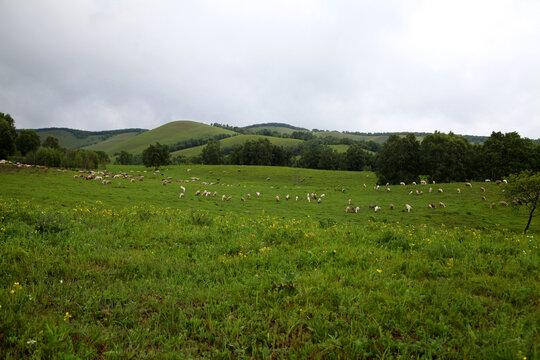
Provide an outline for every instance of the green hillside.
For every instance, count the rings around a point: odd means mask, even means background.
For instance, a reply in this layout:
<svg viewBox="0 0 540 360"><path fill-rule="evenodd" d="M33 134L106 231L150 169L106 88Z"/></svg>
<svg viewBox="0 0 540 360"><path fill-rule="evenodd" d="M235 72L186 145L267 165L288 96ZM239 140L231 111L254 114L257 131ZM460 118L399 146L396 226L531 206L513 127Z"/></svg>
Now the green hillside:
<svg viewBox="0 0 540 360"><path fill-rule="evenodd" d="M280 133L287 134L291 134L296 131L310 131L307 129L293 126L288 124L280 123L265 123L261 124L256 124L244 127L246 129L252 132L256 132L262 130L267 130L274 131Z"/></svg>
<svg viewBox="0 0 540 360"><path fill-rule="evenodd" d="M243 144L248 141L253 140L257 140L261 138L268 139L272 144L281 146L286 147L291 147L300 144L302 140L286 138L281 138L268 136L256 135L239 135L231 137L220 140L221 145L221 149L226 152L231 149L235 146ZM189 157L195 156L201 154L204 144L203 146L199 146L181 150L171 153L172 157L175 157L180 155L184 156Z"/></svg>
<svg viewBox="0 0 540 360"><path fill-rule="evenodd" d="M133 132L127 132L121 134L115 135L101 142L84 147L91 150L100 150L108 152L110 148L115 147L124 142L130 139L135 136L139 135L139 133Z"/></svg>
<svg viewBox="0 0 540 360"><path fill-rule="evenodd" d="M114 154L124 150L134 154L140 154L147 147L151 144L158 142L162 144L173 145L186 140L192 139L211 138L217 135L225 134L226 135L232 135L236 134L235 132L220 128L204 124L191 121L174 121L149 131L143 133L139 135L109 147L106 151L110 154Z"/></svg>
<svg viewBox="0 0 540 360"><path fill-rule="evenodd" d="M94 144L98 144L104 141L111 140L115 138L126 140L130 137L134 136L146 131L146 129L128 129L99 131L88 131L65 128L43 128L35 130L40 137L41 143L49 136L53 136L57 138L61 147L70 148L80 148L89 146ZM92 148L96 150L103 150L100 148Z"/></svg>

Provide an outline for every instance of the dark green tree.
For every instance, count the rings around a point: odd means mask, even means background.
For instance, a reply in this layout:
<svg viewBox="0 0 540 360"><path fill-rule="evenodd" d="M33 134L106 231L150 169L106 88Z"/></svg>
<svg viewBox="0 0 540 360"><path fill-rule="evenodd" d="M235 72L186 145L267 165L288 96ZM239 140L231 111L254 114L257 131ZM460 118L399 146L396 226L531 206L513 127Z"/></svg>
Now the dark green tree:
<svg viewBox="0 0 540 360"><path fill-rule="evenodd" d="M353 171L361 171L368 166L368 153L357 144L351 144L343 156L343 169Z"/></svg>
<svg viewBox="0 0 540 360"><path fill-rule="evenodd" d="M473 148L466 138L455 135L451 132L447 135L439 132L425 136L420 146L420 150L422 165L421 173L427 175L429 181L445 182L462 181L472 178L472 164L474 155Z"/></svg>
<svg viewBox="0 0 540 360"><path fill-rule="evenodd" d="M39 147L41 142L39 136L35 130L30 130L22 129L19 133L16 140L16 148L23 156L30 152L36 152Z"/></svg>
<svg viewBox="0 0 540 360"><path fill-rule="evenodd" d="M60 147L58 138L55 137L51 135L49 135L44 141L43 140L42 147L47 147L57 149L61 148Z"/></svg>
<svg viewBox="0 0 540 360"><path fill-rule="evenodd" d="M149 145L149 147L143 151L142 158L144 165L148 167L158 167L162 165L170 164L170 154L168 145L164 144L162 145L158 142L154 145Z"/></svg>
<svg viewBox="0 0 540 360"><path fill-rule="evenodd" d="M130 153L126 151L122 150L116 159L116 164L125 165L130 165L134 164L134 159L133 154Z"/></svg>
<svg viewBox="0 0 540 360"><path fill-rule="evenodd" d="M9 114L5 114L0 112L0 159L5 159L9 156L14 154L15 150L15 143L17 136L13 118Z"/></svg>
<svg viewBox="0 0 540 360"><path fill-rule="evenodd" d="M41 165L52 167L58 167L61 165L64 154L60 150L51 148L46 148L42 147L37 151L36 158L36 164Z"/></svg>
<svg viewBox="0 0 540 360"><path fill-rule="evenodd" d="M391 135L377 154L376 161L376 172L379 183L384 183L388 182L392 184L398 184L402 181L408 183L415 181L419 181L420 167L420 145L414 134L410 133L403 138L397 135Z"/></svg>
<svg viewBox="0 0 540 360"><path fill-rule="evenodd" d="M223 154L220 147L220 141L214 140L207 143L207 145L203 148L202 153L202 158L203 164L207 164L216 165L223 163Z"/></svg>
<svg viewBox="0 0 540 360"><path fill-rule="evenodd" d="M535 146L531 140L525 138L521 138L518 133L514 132L503 134L500 132L493 132L489 138L485 141L482 147L482 154L480 164L483 177L493 179L500 179L512 173L518 173L528 169L532 169L536 167L536 160L533 154L535 154Z"/></svg>
<svg viewBox="0 0 540 360"><path fill-rule="evenodd" d="M517 206L525 206L529 211L527 223L524 230L524 234L526 234L530 225L535 211L539 204L540 196L540 173L533 173L530 171L525 171L517 175L512 175L508 178L508 182L505 186L505 193L511 203Z"/></svg>

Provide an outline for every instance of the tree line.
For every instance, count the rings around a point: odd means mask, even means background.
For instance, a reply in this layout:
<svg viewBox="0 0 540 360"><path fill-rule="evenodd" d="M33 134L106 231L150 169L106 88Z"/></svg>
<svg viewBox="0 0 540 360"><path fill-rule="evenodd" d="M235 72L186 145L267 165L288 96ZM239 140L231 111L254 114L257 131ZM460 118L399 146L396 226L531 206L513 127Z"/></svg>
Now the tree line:
<svg viewBox="0 0 540 360"><path fill-rule="evenodd" d="M500 179L509 175L527 170L535 172L540 171L540 146L529 139L520 137L516 132L505 133L494 132L481 144L471 144L465 137L456 135L451 132L447 134L436 132L426 136L421 143L412 133L402 137L395 135L391 135L377 154L374 166L379 183L397 184L404 182L408 183L419 180L421 176L429 181L444 182L453 182L469 180Z"/></svg>
<svg viewBox="0 0 540 360"><path fill-rule="evenodd" d="M16 161L24 162L28 164L55 167L95 169L100 165L104 165L110 161L109 156L103 151L97 151L78 149L66 149L59 146L59 141L56 137L49 135L42 143L39 134L34 130L23 129L17 132L14 119L8 114L0 113L0 159L6 159L9 157Z"/></svg>

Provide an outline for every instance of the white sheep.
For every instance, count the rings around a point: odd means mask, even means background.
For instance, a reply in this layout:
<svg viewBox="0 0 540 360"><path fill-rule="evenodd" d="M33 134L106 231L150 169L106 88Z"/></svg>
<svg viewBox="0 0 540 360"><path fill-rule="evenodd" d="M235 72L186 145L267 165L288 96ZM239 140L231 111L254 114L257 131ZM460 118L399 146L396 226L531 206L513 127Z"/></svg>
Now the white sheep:
<svg viewBox="0 0 540 360"><path fill-rule="evenodd" d="M183 193L184 191L185 193L186 189L185 187L181 185L180 188Z"/></svg>
<svg viewBox="0 0 540 360"><path fill-rule="evenodd" d="M499 204L499 205L504 206L508 206L508 203L504 201L500 201Z"/></svg>
<svg viewBox="0 0 540 360"><path fill-rule="evenodd" d="M386 190L388 192L392 191L391 190L391 189L387 187Z"/></svg>
<svg viewBox="0 0 540 360"><path fill-rule="evenodd" d="M466 187L471 187L472 189L472 184L468 182L464 185L466 185Z"/></svg>
<svg viewBox="0 0 540 360"><path fill-rule="evenodd" d="M446 206L443 202L439 202L439 206L445 208L446 208Z"/></svg>
<svg viewBox="0 0 540 360"><path fill-rule="evenodd" d="M224 201L226 200L226 195L222 195L222 199L221 197L222 201Z"/></svg>
<svg viewBox="0 0 540 360"><path fill-rule="evenodd" d="M357 213L358 213L360 209L360 207L358 206L354 209L356 214Z"/></svg>
<svg viewBox="0 0 540 360"><path fill-rule="evenodd" d="M350 212L350 208L348 205L345 210L346 213L349 213Z"/></svg>
<svg viewBox="0 0 540 360"><path fill-rule="evenodd" d="M460 194L461 192L460 188L457 188L457 193Z"/></svg>
<svg viewBox="0 0 540 360"><path fill-rule="evenodd" d="M443 193L443 189L439 188L438 191L439 193Z"/></svg>
<svg viewBox="0 0 540 360"><path fill-rule="evenodd" d="M297 196L296 195L295 200L298 201L299 197Z"/></svg>
<svg viewBox="0 0 540 360"><path fill-rule="evenodd" d="M412 206L408 204L405 204L405 206L407 210L407 211L409 214L412 208Z"/></svg>
<svg viewBox="0 0 540 360"><path fill-rule="evenodd" d="M348 199L348 204L351 205L352 203L352 199Z"/></svg>
<svg viewBox="0 0 540 360"><path fill-rule="evenodd" d="M495 208L496 204L495 203L491 203L490 208L493 209Z"/></svg>
<svg viewBox="0 0 540 360"><path fill-rule="evenodd" d="M277 202L281 201L280 200L279 196L277 196L275 197L276 201Z"/></svg>
<svg viewBox="0 0 540 360"><path fill-rule="evenodd" d="M286 196L286 197L287 202L290 198L290 196L288 193Z"/></svg>
<svg viewBox="0 0 540 360"><path fill-rule="evenodd" d="M201 193L200 189L199 191L198 189L195 193L196 196L200 195Z"/></svg>
<svg viewBox="0 0 540 360"><path fill-rule="evenodd" d="M484 187L480 187L480 190L483 192L487 191L486 190Z"/></svg>
<svg viewBox="0 0 540 360"><path fill-rule="evenodd" d="M381 210L382 209L378 206L375 206L374 211L375 212L377 212Z"/></svg>
<svg viewBox="0 0 540 360"><path fill-rule="evenodd" d="M318 204L320 204L322 200L321 198L318 198L317 201Z"/></svg>
<svg viewBox="0 0 540 360"><path fill-rule="evenodd" d="M256 195L259 199L260 195L260 192L256 192Z"/></svg>
<svg viewBox="0 0 540 360"><path fill-rule="evenodd" d="M392 204L390 204L389 208L391 209L389 210L394 210L394 205Z"/></svg>
<svg viewBox="0 0 540 360"><path fill-rule="evenodd" d="M432 189L433 190L431 186L429 189L429 193L432 193Z"/></svg>
<svg viewBox="0 0 540 360"><path fill-rule="evenodd" d="M401 185L405 186L406 185L405 182L400 182L400 186Z"/></svg>
<svg viewBox="0 0 540 360"><path fill-rule="evenodd" d="M184 193L180 193L179 198L182 198L186 195Z"/></svg>

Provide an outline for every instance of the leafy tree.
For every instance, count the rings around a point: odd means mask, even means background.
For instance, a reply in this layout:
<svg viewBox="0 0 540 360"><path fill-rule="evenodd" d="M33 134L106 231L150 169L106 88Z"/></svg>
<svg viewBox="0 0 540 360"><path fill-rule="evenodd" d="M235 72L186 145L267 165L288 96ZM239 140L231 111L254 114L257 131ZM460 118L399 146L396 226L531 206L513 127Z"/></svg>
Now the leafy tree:
<svg viewBox="0 0 540 360"><path fill-rule="evenodd" d="M39 136L35 130L28 130L24 129L20 131L16 140L16 146L18 151L20 151L23 156L30 152L35 152L39 147L41 142Z"/></svg>
<svg viewBox="0 0 540 360"><path fill-rule="evenodd" d="M122 150L119 154L116 160L116 164L125 165L129 165L134 164L134 159L133 154L130 153L126 151Z"/></svg>
<svg viewBox="0 0 540 360"><path fill-rule="evenodd" d="M518 133L514 132L503 134L500 132L493 132L489 138L483 143L481 160L480 164L482 171L482 175L487 178L496 179L500 179L512 173L517 173L528 169L532 169L536 167L536 159L532 156L535 152L535 146L531 140L525 138L521 138Z"/></svg>
<svg viewBox="0 0 540 360"><path fill-rule="evenodd" d="M108 155L105 151L99 150L95 151L95 152L97 156L99 164L103 165L104 166L111 161Z"/></svg>
<svg viewBox="0 0 540 360"><path fill-rule="evenodd" d="M512 175L508 178L508 182L505 186L505 193L509 200L515 205L521 205L526 207L529 212L528 220L523 233L526 234L528 230L533 217L534 212L538 205L540 197L540 172L534 173L530 171L525 171L517 175Z"/></svg>
<svg viewBox="0 0 540 360"><path fill-rule="evenodd" d="M392 184L397 184L403 181L407 182L419 181L420 165L420 145L414 134L410 133L403 138L397 135L391 135L377 154L376 163L376 172L379 183L384 183L388 182Z"/></svg>
<svg viewBox="0 0 540 360"><path fill-rule="evenodd" d="M43 140L42 147L47 147L57 149L61 148L60 147L58 138L55 137L51 135L49 135L44 141Z"/></svg>
<svg viewBox="0 0 540 360"><path fill-rule="evenodd" d="M343 170L360 171L364 169L364 168L368 166L368 157L369 157L368 153L364 150L357 144L352 144L354 145L350 145L344 155L343 162Z"/></svg>
<svg viewBox="0 0 540 360"><path fill-rule="evenodd" d="M142 158L144 165L148 167L158 167L162 165L166 165L170 163L170 154L168 145L164 144L162 145L158 142L154 145L149 145L149 147L143 151Z"/></svg>
<svg viewBox="0 0 540 360"><path fill-rule="evenodd" d="M422 163L422 173L428 176L429 181L433 180L440 182L463 181L470 178L472 174L473 148L466 138L455 135L451 132L447 135L439 132L425 136L420 146L420 151Z"/></svg>
<svg viewBox="0 0 540 360"><path fill-rule="evenodd" d="M37 151L36 158L36 164L41 165L52 167L57 167L61 166L63 154L60 150L51 148L46 148L42 147Z"/></svg>
<svg viewBox="0 0 540 360"><path fill-rule="evenodd" d="M203 148L202 153L202 160L204 164L218 165L223 163L223 155L220 146L220 142L216 140L207 143L207 145Z"/></svg>
<svg viewBox="0 0 540 360"><path fill-rule="evenodd" d="M17 136L16 132L13 118L9 114L5 114L0 112L0 159L5 159L9 156L15 153L15 143Z"/></svg>

